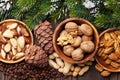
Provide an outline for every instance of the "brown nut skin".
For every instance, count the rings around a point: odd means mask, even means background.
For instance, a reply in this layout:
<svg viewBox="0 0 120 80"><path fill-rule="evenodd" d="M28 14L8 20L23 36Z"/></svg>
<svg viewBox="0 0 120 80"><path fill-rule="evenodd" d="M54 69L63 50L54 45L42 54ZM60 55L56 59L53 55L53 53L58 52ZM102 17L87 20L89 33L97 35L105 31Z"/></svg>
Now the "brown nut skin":
<svg viewBox="0 0 120 80"><path fill-rule="evenodd" d="M63 51L65 55L70 56L71 56L71 52L72 53L74 49L75 48L70 45L67 45L63 47Z"/></svg>
<svg viewBox="0 0 120 80"><path fill-rule="evenodd" d="M81 37L79 36L78 36L74 38L74 41L71 45L74 47L79 47L82 41Z"/></svg>
<svg viewBox="0 0 120 80"><path fill-rule="evenodd" d="M81 48L78 48L74 50L71 55L73 56L71 57L75 60L82 60L84 56L83 51Z"/></svg>
<svg viewBox="0 0 120 80"><path fill-rule="evenodd" d="M91 27L90 26L86 24L82 24L80 28L83 34L89 36L93 35L93 31Z"/></svg>
<svg viewBox="0 0 120 80"><path fill-rule="evenodd" d="M81 43L80 47L84 52L91 53L95 48L95 46L93 42L91 41L85 41Z"/></svg>

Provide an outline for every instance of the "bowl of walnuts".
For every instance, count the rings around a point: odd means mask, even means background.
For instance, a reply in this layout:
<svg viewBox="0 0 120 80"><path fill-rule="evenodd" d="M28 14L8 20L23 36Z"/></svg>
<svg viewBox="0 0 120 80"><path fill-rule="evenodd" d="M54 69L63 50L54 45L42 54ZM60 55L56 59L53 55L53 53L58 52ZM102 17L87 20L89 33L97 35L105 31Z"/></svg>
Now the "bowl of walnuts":
<svg viewBox="0 0 120 80"><path fill-rule="evenodd" d="M97 51L98 47L99 39L98 33L95 27L88 21L82 18L69 18L63 21L59 24L58 25L55 30L53 36L53 45L55 50L62 59L68 62L73 63L84 63L88 61L93 58L93 57Z"/></svg>
<svg viewBox="0 0 120 80"><path fill-rule="evenodd" d="M96 59L97 63L105 69L111 72L120 72L120 29L116 28L110 28L104 31L100 34L100 42L97 54L96 55Z"/></svg>
<svg viewBox="0 0 120 80"><path fill-rule="evenodd" d="M18 20L13 19L9 19L7 20L1 21L0 24L0 61L4 62L5 63L16 63L21 61L24 60L25 56L25 52L26 48L27 48L32 45L33 45L33 36L31 32L27 26L22 22Z"/></svg>

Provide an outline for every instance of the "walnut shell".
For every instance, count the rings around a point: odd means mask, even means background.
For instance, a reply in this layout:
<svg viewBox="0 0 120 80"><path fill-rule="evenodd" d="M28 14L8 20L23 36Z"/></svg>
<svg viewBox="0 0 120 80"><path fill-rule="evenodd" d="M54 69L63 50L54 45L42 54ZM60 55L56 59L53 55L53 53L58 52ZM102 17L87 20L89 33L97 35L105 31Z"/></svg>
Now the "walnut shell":
<svg viewBox="0 0 120 80"><path fill-rule="evenodd" d="M65 29L74 29L78 28L78 25L74 22L67 22L65 26Z"/></svg>
<svg viewBox="0 0 120 80"><path fill-rule="evenodd" d="M80 47L84 52L91 53L95 48L95 46L93 42L91 41L85 41L81 43Z"/></svg>
<svg viewBox="0 0 120 80"><path fill-rule="evenodd" d="M82 60L84 56L83 51L81 48L78 48L74 50L71 55L73 56L71 57L75 60Z"/></svg>
<svg viewBox="0 0 120 80"><path fill-rule="evenodd" d="M82 41L91 41L93 37L92 36L88 36L84 35L82 37Z"/></svg>
<svg viewBox="0 0 120 80"><path fill-rule="evenodd" d="M63 47L63 51L65 55L70 56L71 56L71 52L72 53L74 49L75 48L70 45L67 45Z"/></svg>
<svg viewBox="0 0 120 80"><path fill-rule="evenodd" d="M74 42L71 44L73 47L77 47L80 46L82 40L81 37L78 36L74 38Z"/></svg>
<svg viewBox="0 0 120 80"><path fill-rule="evenodd" d="M81 30L81 26L78 26L78 35L81 35L79 36L83 35L83 34Z"/></svg>
<svg viewBox="0 0 120 80"><path fill-rule="evenodd" d="M65 29L70 35L71 35L75 37L78 35L78 25L74 22L68 22L67 24L66 22Z"/></svg>
<svg viewBox="0 0 120 80"><path fill-rule="evenodd" d="M93 35L93 30L90 26L86 24L82 24L81 27L79 27L83 34L89 36Z"/></svg>

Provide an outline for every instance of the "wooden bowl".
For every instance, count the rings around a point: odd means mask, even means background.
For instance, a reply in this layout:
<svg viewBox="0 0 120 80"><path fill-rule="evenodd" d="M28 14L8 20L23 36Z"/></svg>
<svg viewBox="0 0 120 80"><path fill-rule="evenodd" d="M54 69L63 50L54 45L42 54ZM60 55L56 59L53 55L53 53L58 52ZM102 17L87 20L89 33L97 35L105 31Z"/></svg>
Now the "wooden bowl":
<svg viewBox="0 0 120 80"><path fill-rule="evenodd" d="M28 27L27 26L27 25L22 22L18 20L12 19L8 19L0 22L0 28L2 24L5 23L6 24L17 23L26 29L30 36L29 37L30 43L29 44L30 46L33 45L33 37L32 33ZM0 61L4 62L5 63L17 63L25 59L25 56L22 57L16 60L11 60L3 59L0 54ZM25 45L26 45L26 44L25 43ZM8 53L9 53L9 52L8 51Z"/></svg>
<svg viewBox="0 0 120 80"><path fill-rule="evenodd" d="M80 18L69 18L63 21L59 24L58 25L55 30L54 32L53 39L53 45L55 50L60 57L64 60L71 63L84 63L88 61L92 58L93 58L93 57L97 51L98 47L99 39L98 33L95 27L88 21L84 19ZM84 23L87 24L92 28L94 33L93 38L94 38L93 41L95 44L95 49L92 53L86 54L84 58L81 60L74 60L70 57L69 57L64 54L61 46L57 45L57 38L59 37L60 33L64 28L64 27L67 22L71 22L70 21L77 23L79 25Z"/></svg>
<svg viewBox="0 0 120 80"><path fill-rule="evenodd" d="M98 64L106 70L110 71L111 72L120 72L120 68L114 68L113 66L106 64L104 60L102 60L104 59L99 56L98 55L97 53L95 57L95 58ZM106 33L108 32L112 32L115 31L120 30L120 29L114 28L111 28L107 29L101 33L99 37L101 41L102 36Z"/></svg>

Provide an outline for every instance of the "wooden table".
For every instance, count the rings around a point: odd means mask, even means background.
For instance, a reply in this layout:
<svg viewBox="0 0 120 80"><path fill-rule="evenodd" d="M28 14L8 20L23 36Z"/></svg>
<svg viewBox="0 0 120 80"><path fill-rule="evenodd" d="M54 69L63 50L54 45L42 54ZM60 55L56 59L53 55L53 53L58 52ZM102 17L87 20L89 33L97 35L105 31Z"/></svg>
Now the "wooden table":
<svg viewBox="0 0 120 80"><path fill-rule="evenodd" d="M81 76L74 77L70 77L72 76L67 77L64 79L62 80L120 80L120 73L113 73L108 77L102 77L98 71L96 71L94 65L95 67L95 62L90 68L90 70L86 73L84 73L86 74L80 77ZM0 80L8 80L7 77L8 76L5 76L1 73L3 72L0 72Z"/></svg>

